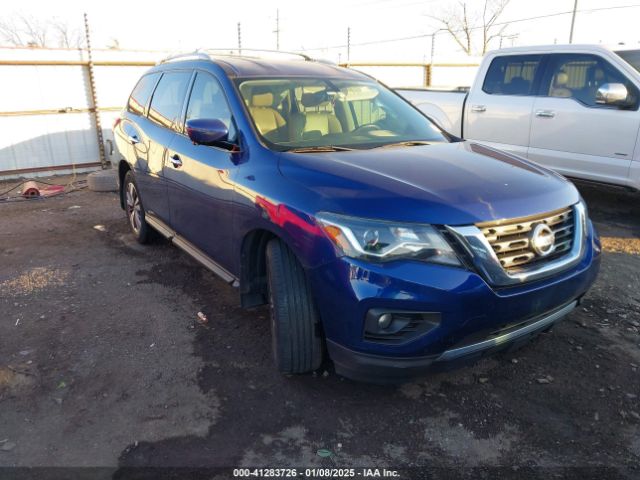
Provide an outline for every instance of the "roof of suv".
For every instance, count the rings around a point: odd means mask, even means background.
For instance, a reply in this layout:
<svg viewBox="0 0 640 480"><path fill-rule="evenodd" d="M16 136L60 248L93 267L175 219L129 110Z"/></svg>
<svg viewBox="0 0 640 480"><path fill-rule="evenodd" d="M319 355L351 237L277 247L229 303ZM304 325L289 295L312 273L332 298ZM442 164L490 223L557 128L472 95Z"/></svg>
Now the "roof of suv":
<svg viewBox="0 0 640 480"><path fill-rule="evenodd" d="M181 55L164 60L161 65L190 61L208 62L220 65L230 77L247 77L280 76L284 77L295 76L307 76L361 79L371 79L366 75L357 71L326 62L309 59L302 56L298 59L278 59L236 55L220 55L203 53L198 53Z"/></svg>

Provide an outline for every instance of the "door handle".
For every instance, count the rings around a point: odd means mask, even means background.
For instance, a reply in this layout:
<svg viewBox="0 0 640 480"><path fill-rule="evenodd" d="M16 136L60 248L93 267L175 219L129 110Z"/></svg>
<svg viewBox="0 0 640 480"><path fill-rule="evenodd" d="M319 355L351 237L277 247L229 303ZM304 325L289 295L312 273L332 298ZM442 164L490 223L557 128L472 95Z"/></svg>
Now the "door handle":
<svg viewBox="0 0 640 480"><path fill-rule="evenodd" d="M555 116L555 112L548 110L539 110L535 112L535 114L537 117L546 118L554 118Z"/></svg>
<svg viewBox="0 0 640 480"><path fill-rule="evenodd" d="M128 135L128 141L129 141L131 145L135 145L139 143L140 143L140 141L137 135Z"/></svg>
<svg viewBox="0 0 640 480"><path fill-rule="evenodd" d="M484 105L474 105L471 107L471 111L474 112L481 113L486 111L486 106Z"/></svg>
<svg viewBox="0 0 640 480"><path fill-rule="evenodd" d="M182 166L182 162L179 156L180 155L175 154L169 158L174 168L179 168Z"/></svg>

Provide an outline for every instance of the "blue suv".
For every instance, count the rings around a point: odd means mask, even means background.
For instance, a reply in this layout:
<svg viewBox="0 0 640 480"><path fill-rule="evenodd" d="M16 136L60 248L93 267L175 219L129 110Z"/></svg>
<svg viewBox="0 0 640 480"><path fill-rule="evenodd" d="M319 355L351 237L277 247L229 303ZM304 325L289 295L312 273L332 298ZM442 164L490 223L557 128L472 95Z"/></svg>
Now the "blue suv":
<svg viewBox="0 0 640 480"><path fill-rule="evenodd" d="M416 377L429 368L449 367L518 345L547 329L574 309L596 278L601 247L584 203L575 187L561 176L524 159L449 135L399 96L365 74L305 58L220 55L203 51L164 60L141 77L113 130L122 159L118 166L121 202L135 237L143 244L157 231L238 289L243 307L270 304L273 355L277 369L286 375L314 371L328 355L341 375L365 381L394 382Z"/></svg>

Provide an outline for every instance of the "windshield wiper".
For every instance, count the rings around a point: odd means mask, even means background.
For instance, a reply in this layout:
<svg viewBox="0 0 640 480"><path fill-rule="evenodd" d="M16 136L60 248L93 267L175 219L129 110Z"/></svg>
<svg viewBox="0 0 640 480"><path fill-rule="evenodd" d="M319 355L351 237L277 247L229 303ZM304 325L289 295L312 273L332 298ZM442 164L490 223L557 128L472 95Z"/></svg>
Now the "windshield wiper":
<svg viewBox="0 0 640 480"><path fill-rule="evenodd" d="M302 153L315 152L322 152L345 151L352 151L356 149L352 148L339 146L327 145L325 146L317 146L297 147L285 151L287 152Z"/></svg>
<svg viewBox="0 0 640 480"><path fill-rule="evenodd" d="M387 148L401 146L417 146L430 145L431 143L429 142L417 140L412 140L408 141L405 141L386 144L380 145L381 146L371 147L374 148Z"/></svg>

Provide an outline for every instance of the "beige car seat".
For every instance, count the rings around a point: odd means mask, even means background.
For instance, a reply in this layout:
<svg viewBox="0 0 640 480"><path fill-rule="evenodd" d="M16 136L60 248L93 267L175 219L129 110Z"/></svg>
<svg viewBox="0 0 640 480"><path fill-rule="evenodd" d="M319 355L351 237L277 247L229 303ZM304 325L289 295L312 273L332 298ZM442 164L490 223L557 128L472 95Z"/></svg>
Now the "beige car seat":
<svg viewBox="0 0 640 480"><path fill-rule="evenodd" d="M549 96L554 97L565 98L569 98L573 96L572 92L567 86L569 79L569 75L565 72L560 72L555 75L552 85L549 92Z"/></svg>
<svg viewBox="0 0 640 480"><path fill-rule="evenodd" d="M340 122L334 112L330 101L327 101L323 91L318 93L305 93L302 95L301 102L304 108L304 116L305 118L303 130L303 136L312 132L318 133L323 136L332 133L341 133L343 130Z"/></svg>
<svg viewBox="0 0 640 480"><path fill-rule="evenodd" d="M257 128L262 135L267 136L275 134L280 129L286 125L286 122L282 116L277 110L273 108L273 94L269 92L252 94L249 109Z"/></svg>

